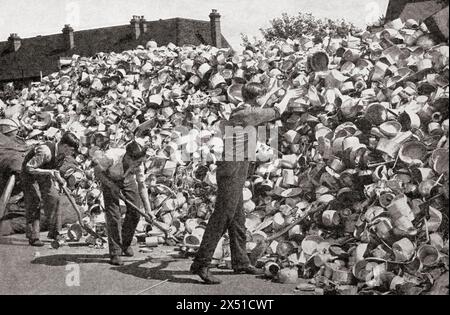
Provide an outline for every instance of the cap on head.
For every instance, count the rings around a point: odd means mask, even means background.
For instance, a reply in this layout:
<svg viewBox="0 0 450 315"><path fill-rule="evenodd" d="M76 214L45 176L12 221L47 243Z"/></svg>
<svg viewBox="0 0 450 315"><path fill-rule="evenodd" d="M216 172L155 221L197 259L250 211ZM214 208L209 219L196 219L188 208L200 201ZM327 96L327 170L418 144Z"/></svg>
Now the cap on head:
<svg viewBox="0 0 450 315"><path fill-rule="evenodd" d="M78 150L80 143L79 139L72 133L70 132L65 132L62 137L59 143L59 144L64 145L66 145L73 148L76 152Z"/></svg>

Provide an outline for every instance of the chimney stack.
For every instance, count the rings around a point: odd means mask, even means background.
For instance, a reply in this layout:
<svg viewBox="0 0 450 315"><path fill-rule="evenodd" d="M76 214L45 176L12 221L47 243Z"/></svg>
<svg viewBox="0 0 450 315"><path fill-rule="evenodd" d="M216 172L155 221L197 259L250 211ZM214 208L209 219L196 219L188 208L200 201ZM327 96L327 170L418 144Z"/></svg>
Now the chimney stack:
<svg viewBox="0 0 450 315"><path fill-rule="evenodd" d="M132 31L133 37L135 40L139 39L141 34L141 26L140 24L141 18L142 17L134 15L130 22Z"/></svg>
<svg viewBox="0 0 450 315"><path fill-rule="evenodd" d="M8 39L9 43L10 43L10 47L12 51L16 52L20 49L21 45L21 39L18 35L17 33L12 33Z"/></svg>
<svg viewBox="0 0 450 315"><path fill-rule="evenodd" d="M75 45L74 38L74 31L72 27L68 24L66 24L63 29L62 32L63 32L64 44L66 50L70 50L74 49Z"/></svg>
<svg viewBox="0 0 450 315"><path fill-rule="evenodd" d="M140 28L141 34L143 34L147 33L148 25L147 27L147 22L144 16L141 16L140 21Z"/></svg>
<svg viewBox="0 0 450 315"><path fill-rule="evenodd" d="M221 25L220 18L221 16L217 11L216 9L213 9L209 16L210 17L211 37L212 41L212 45L218 48L222 48L222 44Z"/></svg>

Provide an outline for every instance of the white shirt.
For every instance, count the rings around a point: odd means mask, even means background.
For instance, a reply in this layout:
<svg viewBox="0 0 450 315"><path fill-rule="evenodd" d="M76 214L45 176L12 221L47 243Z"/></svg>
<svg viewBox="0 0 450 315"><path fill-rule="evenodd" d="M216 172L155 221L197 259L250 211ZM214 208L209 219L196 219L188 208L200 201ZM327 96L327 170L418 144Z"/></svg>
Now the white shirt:
<svg viewBox="0 0 450 315"><path fill-rule="evenodd" d="M94 158L94 160L101 169L110 176L113 180L122 180L131 175L135 175L137 183L145 183L145 168L143 163L140 164L138 168L130 169L125 172L123 166L123 158L126 153L126 149L117 148L107 150L101 155Z"/></svg>

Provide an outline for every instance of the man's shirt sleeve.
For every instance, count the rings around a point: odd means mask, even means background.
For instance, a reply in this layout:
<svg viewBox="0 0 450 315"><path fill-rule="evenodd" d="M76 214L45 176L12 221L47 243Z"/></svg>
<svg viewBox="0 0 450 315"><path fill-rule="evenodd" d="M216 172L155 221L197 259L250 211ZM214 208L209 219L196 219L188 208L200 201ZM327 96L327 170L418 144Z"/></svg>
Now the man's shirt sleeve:
<svg viewBox="0 0 450 315"><path fill-rule="evenodd" d="M145 168L143 163L142 162L135 174L136 176L136 181L139 183L145 183Z"/></svg>
<svg viewBox="0 0 450 315"><path fill-rule="evenodd" d="M27 162L26 167L27 171L32 171L39 168L46 163L50 162L52 157L51 152L49 147L45 145L41 145L35 148L35 156Z"/></svg>
<svg viewBox="0 0 450 315"><path fill-rule="evenodd" d="M96 152L93 158L93 162L101 169L101 171L105 172L111 167L113 163L113 160L109 155L107 151L106 153L100 150Z"/></svg>
<svg viewBox="0 0 450 315"><path fill-rule="evenodd" d="M236 111L231 114L230 121L235 122L241 125L248 126L257 126L267 122L275 120L280 117L280 112L276 107L272 108L257 108L248 106L242 109Z"/></svg>

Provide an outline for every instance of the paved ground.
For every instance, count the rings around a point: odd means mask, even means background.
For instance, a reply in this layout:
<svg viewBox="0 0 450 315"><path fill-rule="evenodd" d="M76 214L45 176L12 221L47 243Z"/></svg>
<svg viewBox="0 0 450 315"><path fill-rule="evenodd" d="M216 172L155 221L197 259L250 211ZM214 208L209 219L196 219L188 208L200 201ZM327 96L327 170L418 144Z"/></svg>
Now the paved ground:
<svg viewBox="0 0 450 315"><path fill-rule="evenodd" d="M192 259L181 257L174 247L159 247L148 253L138 253L132 258L125 258L125 266L115 267L108 264L107 250L100 250L74 244L55 250L48 245L38 249L30 247L22 235L15 236L0 238L0 294L124 294L128 295L139 294L165 294L188 295L192 294L205 295L211 294L224 295L269 295L294 294L295 285L283 285L250 275L235 275L229 270L214 269L213 272L223 281L221 285L211 286L201 284L197 276L191 275L188 271ZM66 280L74 280L73 264L78 264L80 271L80 286L67 286ZM139 292L158 284L159 285L144 292ZM140 250L136 246L135 253Z"/></svg>

